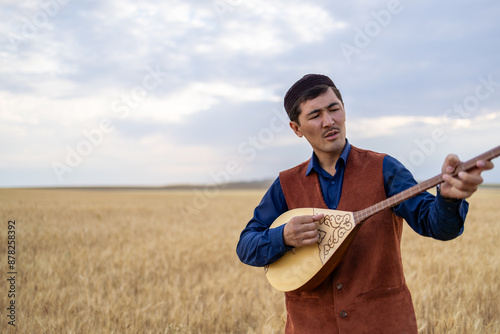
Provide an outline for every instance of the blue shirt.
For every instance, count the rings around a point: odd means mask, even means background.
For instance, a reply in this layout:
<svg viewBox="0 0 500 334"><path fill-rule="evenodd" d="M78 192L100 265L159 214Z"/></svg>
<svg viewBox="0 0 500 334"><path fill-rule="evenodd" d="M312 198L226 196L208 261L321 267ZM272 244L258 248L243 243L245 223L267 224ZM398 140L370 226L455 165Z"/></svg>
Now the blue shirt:
<svg viewBox="0 0 500 334"><path fill-rule="evenodd" d="M237 247L237 254L242 262L254 266L263 266L275 261L292 248L285 245L283 239L283 231L284 225L272 229L268 229L277 217L289 210L278 177L268 190L254 211L254 215L242 232ZM441 240L450 240L460 235L463 231L463 227L469 204L465 200L449 201L442 198L438 193L436 197L426 191L393 207L392 211L398 216L406 220L410 227L419 234ZM350 143L346 140L346 144L342 153L336 164L336 170L335 175L331 175L320 166L318 158L313 154L306 172L307 176L313 169L318 175L323 198L330 209L337 209L342 190L342 184L346 163L351 147ZM390 156L385 156L383 163L383 174L386 196L391 197L417 184L411 173L397 160Z"/></svg>

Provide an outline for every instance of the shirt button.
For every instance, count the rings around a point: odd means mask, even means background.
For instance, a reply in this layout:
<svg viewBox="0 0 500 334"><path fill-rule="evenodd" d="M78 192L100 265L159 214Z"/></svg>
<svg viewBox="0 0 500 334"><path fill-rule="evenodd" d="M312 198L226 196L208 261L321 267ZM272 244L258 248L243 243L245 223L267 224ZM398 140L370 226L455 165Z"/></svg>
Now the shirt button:
<svg viewBox="0 0 500 334"><path fill-rule="evenodd" d="M336 286L337 289L340 290L343 288L343 284L341 283L337 283Z"/></svg>
<svg viewBox="0 0 500 334"><path fill-rule="evenodd" d="M335 181L331 181L332 186L334 183L335 185Z"/></svg>
<svg viewBox="0 0 500 334"><path fill-rule="evenodd" d="M340 314L341 317L344 318L348 316L346 315L348 315L346 311L341 311Z"/></svg>

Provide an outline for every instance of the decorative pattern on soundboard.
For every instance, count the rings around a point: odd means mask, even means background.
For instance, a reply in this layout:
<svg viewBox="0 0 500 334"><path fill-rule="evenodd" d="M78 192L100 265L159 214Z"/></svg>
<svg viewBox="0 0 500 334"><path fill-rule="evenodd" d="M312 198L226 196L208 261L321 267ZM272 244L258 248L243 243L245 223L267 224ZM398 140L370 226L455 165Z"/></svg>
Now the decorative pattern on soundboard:
<svg viewBox="0 0 500 334"><path fill-rule="evenodd" d="M354 223L351 218L351 214L338 214L336 215L326 215L319 223L318 229L320 237L318 243L319 255L323 265L328 260L330 252L336 249L336 245L339 241L343 239L344 235L354 228Z"/></svg>

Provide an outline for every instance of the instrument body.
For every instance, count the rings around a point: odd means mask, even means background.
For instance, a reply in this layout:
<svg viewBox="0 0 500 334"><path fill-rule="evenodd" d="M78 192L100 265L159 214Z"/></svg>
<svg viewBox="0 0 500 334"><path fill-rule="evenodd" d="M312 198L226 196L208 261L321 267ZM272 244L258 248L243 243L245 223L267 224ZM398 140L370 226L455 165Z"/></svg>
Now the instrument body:
<svg viewBox="0 0 500 334"><path fill-rule="evenodd" d="M338 263L342 258L337 256L342 253L341 248L347 248L353 239L357 231L355 220L352 212L312 208L301 208L287 211L276 219L271 228L277 227L286 223L295 216L324 214L324 218L316 223L320 237L317 243L313 245L297 248L284 254L278 261L271 265L265 267L266 276L270 284L275 288L281 291L305 291L313 288L323 281Z"/></svg>

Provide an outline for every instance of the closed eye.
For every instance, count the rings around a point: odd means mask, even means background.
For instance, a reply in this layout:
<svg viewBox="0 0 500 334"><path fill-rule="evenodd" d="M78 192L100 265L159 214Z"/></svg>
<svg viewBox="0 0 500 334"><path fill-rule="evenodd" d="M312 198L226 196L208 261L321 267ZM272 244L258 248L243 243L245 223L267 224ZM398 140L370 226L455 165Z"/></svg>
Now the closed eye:
<svg viewBox="0 0 500 334"><path fill-rule="evenodd" d="M319 112L318 111L314 111L308 114L309 118L309 119L313 119L318 117L319 116Z"/></svg>

